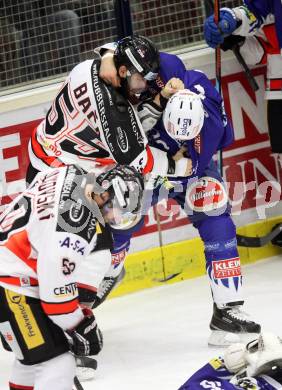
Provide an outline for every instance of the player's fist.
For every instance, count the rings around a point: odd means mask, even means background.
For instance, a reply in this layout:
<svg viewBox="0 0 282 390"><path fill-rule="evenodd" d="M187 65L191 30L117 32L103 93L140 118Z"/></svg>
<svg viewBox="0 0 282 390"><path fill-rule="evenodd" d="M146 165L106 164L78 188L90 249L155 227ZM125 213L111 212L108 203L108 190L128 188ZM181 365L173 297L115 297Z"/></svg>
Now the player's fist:
<svg viewBox="0 0 282 390"><path fill-rule="evenodd" d="M172 157L174 161L177 161L184 157L184 153L187 151L186 147L182 146L173 157Z"/></svg>
<svg viewBox="0 0 282 390"><path fill-rule="evenodd" d="M214 15L209 16L205 21L204 26L204 36L207 43L210 47L214 48L223 43L224 37L229 35L236 30L238 25L238 21L235 14L233 10L228 8L220 8L220 19L218 25L216 23L214 19Z"/></svg>
<svg viewBox="0 0 282 390"><path fill-rule="evenodd" d="M184 85L183 81L178 78L173 77L168 81L163 89L162 88L161 95L166 99L168 99L175 93L179 90L180 90L184 89Z"/></svg>

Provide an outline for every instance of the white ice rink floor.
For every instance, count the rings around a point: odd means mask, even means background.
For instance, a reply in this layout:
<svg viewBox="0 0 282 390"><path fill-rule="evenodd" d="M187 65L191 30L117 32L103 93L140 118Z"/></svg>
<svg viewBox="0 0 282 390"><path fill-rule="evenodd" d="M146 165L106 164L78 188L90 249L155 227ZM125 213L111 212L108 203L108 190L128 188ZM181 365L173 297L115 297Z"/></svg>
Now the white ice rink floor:
<svg viewBox="0 0 282 390"><path fill-rule="evenodd" d="M98 357L98 369L94 380L82 383L85 390L175 390L198 368L223 349L208 348L207 341L210 332L208 327L212 312L212 302L206 276L170 285L165 285L107 301L102 306L96 310L96 316L104 335L104 349ZM246 302L245 309L255 320L261 323L263 330L272 332L282 335L282 255L243 267ZM12 358L12 354L1 350L0 355L0 390L8 389L7 385Z"/></svg>

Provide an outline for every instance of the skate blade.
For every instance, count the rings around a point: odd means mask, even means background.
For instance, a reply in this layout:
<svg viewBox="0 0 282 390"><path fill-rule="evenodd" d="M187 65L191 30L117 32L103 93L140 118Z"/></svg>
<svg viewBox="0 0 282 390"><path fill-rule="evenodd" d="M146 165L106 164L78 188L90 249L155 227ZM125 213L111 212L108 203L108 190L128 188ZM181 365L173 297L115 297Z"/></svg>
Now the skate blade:
<svg viewBox="0 0 282 390"><path fill-rule="evenodd" d="M247 343L258 338L259 334L255 333L234 333L223 331L213 330L208 340L208 345L211 346L222 347L226 347L232 344L237 343Z"/></svg>
<svg viewBox="0 0 282 390"><path fill-rule="evenodd" d="M80 382L90 381L94 379L95 377L95 370L91 368L87 367L76 367L76 375Z"/></svg>

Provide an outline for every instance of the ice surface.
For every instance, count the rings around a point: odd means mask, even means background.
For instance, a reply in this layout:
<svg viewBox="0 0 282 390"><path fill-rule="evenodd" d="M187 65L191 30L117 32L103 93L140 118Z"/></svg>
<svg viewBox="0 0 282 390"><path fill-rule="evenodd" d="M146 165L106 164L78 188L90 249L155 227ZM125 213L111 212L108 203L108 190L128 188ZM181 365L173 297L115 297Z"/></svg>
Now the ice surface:
<svg viewBox="0 0 282 390"><path fill-rule="evenodd" d="M85 390L175 390L198 368L211 358L223 350L206 346L209 333L209 323L212 312L212 301L206 276L170 285L166 285L106 301L100 308L96 309L96 316L104 335L104 349L98 357L98 368L94 381L82 383ZM254 319L262 324L263 329L282 335L282 255L243 267L246 302L245 309ZM0 390L8 389L7 385L13 354L0 350Z"/></svg>

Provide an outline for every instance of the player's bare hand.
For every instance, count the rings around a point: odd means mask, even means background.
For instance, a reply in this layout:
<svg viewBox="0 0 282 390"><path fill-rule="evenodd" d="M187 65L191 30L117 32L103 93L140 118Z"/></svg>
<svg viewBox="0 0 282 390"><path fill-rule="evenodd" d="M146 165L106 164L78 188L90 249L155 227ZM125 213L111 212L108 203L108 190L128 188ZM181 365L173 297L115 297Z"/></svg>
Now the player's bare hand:
<svg viewBox="0 0 282 390"><path fill-rule="evenodd" d="M188 150L183 146L182 146L173 157L172 157L174 161L177 161L184 157L184 153Z"/></svg>
<svg viewBox="0 0 282 390"><path fill-rule="evenodd" d="M189 158L185 158L185 160L187 160L185 175L186 176L190 176L192 173L193 172L192 167L192 160Z"/></svg>
<svg viewBox="0 0 282 390"><path fill-rule="evenodd" d="M120 83L120 78L118 77L116 68L114 62L113 57L114 53L112 51L108 51L102 56L101 63L99 74L100 78L102 78L107 84L111 85L116 88L121 86Z"/></svg>
<svg viewBox="0 0 282 390"><path fill-rule="evenodd" d="M178 78L171 78L166 84L164 88L162 89L161 93L164 98L168 99L175 93L180 90L184 89L184 85L183 81Z"/></svg>

